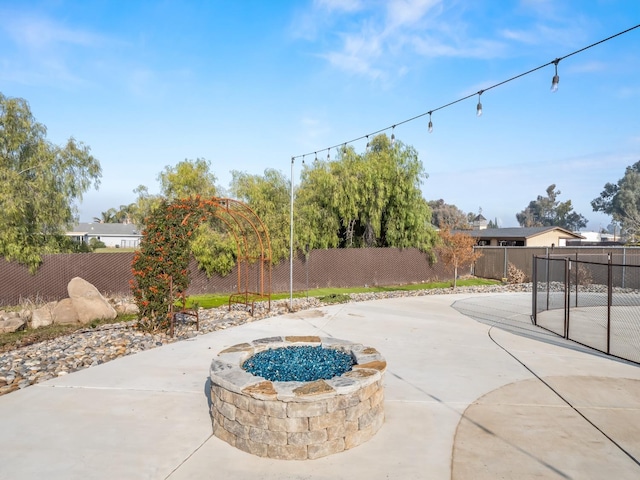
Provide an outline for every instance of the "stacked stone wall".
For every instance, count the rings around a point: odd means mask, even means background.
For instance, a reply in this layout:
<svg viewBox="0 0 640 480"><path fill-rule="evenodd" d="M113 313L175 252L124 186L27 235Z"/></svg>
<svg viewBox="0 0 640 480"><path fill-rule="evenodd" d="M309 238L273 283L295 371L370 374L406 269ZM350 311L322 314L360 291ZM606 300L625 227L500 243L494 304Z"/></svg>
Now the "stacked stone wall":
<svg viewBox="0 0 640 480"><path fill-rule="evenodd" d="M234 393L216 385L212 387L212 413L214 434L231 445L249 453L263 457L292 460L313 459L340 452L357 446L373 437L385 421L383 408L384 390L380 380L357 392L314 402L286 402L261 400Z"/></svg>

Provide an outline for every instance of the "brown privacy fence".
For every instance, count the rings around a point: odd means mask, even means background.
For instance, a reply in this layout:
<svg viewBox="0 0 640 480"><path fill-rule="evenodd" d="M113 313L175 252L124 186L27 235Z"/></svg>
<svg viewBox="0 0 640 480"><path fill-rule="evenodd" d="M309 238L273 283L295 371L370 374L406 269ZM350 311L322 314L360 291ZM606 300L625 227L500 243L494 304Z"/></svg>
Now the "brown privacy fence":
<svg viewBox="0 0 640 480"><path fill-rule="evenodd" d="M293 259L293 290L298 291L326 287L342 287L392 285L449 280L453 279L453 271L439 261L431 265L426 254L416 249L376 248L312 250L308 256L300 254ZM109 295L128 295L130 291L129 281L133 279L131 271L132 253L118 252L114 253L92 253L45 255L42 264L35 275L31 275L25 266L0 259L0 305L15 305L27 299L50 301L68 297L67 284L74 277L81 277L95 286L99 291ZM224 277L214 275L209 279L204 272L197 269L197 264L191 260L191 283L187 294L210 293L233 293L237 291L237 270ZM288 260L272 267L271 272L271 292L288 292L290 283L289 277L290 267ZM259 272L249 270L250 290L255 288ZM470 273L469 268L458 272L462 275Z"/></svg>
<svg viewBox="0 0 640 480"><path fill-rule="evenodd" d="M533 258L533 290L532 307L534 324L546 329L558 335L602 352L640 364L640 265L614 263L612 254L604 261L575 260L569 256L561 257L552 255Z"/></svg>
<svg viewBox="0 0 640 480"><path fill-rule="evenodd" d="M308 256L298 254L293 261L293 290L297 291L325 287L344 287L406 284L433 281L451 280L454 273L439 260L430 266L427 255L416 249L377 248L312 250ZM67 297L67 284L71 278L78 276L93 284L103 293L129 295L133 252L46 255L42 264L35 275L31 275L25 266L0 259L0 305L14 305L26 299L56 300ZM482 254L471 271L465 268L460 275L471 273L479 277L498 279L506 278L509 262L525 273L527 281L531 281L533 256L565 256L578 260L606 263L610 254L613 263L625 265L640 265L640 247L560 247L555 249L543 247L476 247ZM215 275L208 279L192 259L190 267L192 280L188 293L232 293L237 291L237 273L235 269L225 277ZM271 292L289 292L289 262L287 260L271 268ZM257 280L258 271L250 271L250 279Z"/></svg>
<svg viewBox="0 0 640 480"><path fill-rule="evenodd" d="M480 251L483 255L476 261L473 272L477 277L497 279L507 278L508 264L511 263L525 274L527 283L531 281L533 268L532 262L533 256L556 256L569 257L575 260L579 260L603 263L607 263L610 255L613 263L624 265L640 265L640 247L558 247L554 248L548 247L475 247L476 251Z"/></svg>

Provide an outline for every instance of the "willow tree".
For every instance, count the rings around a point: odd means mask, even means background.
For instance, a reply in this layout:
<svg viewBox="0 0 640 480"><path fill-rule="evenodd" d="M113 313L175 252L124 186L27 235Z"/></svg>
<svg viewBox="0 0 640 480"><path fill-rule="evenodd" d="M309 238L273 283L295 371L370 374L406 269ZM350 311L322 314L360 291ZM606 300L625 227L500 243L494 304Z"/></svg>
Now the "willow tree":
<svg viewBox="0 0 640 480"><path fill-rule="evenodd" d="M296 227L299 244L310 248L349 247L416 247L427 251L434 243L436 233L430 228L431 210L422 196L420 185L427 176L416 150L397 141L393 144L385 134L372 138L369 150L360 155L351 147L343 148L336 159L324 161L318 160L303 169L300 186L296 194Z"/></svg>
<svg viewBox="0 0 640 480"><path fill-rule="evenodd" d="M65 251L68 247L68 242L64 234L68 227L77 220L77 203L81 201L84 193L92 186L98 187L101 174L100 164L90 153L89 147L71 138L62 146L55 145L46 139L46 127L35 120L28 104L24 99L6 97L0 93L0 255L9 260L16 260L29 266L33 272L41 262L41 254Z"/></svg>
<svg viewBox="0 0 640 480"><path fill-rule="evenodd" d="M270 233L271 243L272 261L275 263L288 257L289 253L290 219L290 180L286 179L282 172L272 169L266 169L263 176L250 174L233 170L230 189L235 198L244 202L249 205L266 226Z"/></svg>

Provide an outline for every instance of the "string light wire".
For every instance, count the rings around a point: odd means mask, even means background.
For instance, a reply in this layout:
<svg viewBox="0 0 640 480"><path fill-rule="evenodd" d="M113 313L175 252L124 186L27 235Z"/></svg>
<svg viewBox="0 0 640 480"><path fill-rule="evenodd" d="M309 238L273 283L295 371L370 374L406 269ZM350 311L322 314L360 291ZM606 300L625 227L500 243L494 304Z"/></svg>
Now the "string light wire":
<svg viewBox="0 0 640 480"><path fill-rule="evenodd" d="M321 151L326 149L328 153L328 159L330 149L339 147L344 144L350 144L366 138L368 140L370 136L373 136L391 129L395 131L395 127L408 123L440 110L444 109L478 95L503 85L535 72L551 65L555 65L556 69L558 63L565 59L578 54L620 36L640 27L640 23L623 31L622 31L561 57L558 57L549 62L485 88L481 90L458 99L410 118L362 136L321 149ZM316 152L311 152L292 157L293 160Z"/></svg>

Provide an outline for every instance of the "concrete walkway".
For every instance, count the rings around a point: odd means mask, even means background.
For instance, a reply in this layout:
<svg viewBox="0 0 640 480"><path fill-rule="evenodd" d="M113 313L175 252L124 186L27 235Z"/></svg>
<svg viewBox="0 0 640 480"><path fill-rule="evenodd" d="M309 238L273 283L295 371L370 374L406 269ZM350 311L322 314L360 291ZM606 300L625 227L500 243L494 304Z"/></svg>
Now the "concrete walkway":
<svg viewBox="0 0 640 480"><path fill-rule="evenodd" d="M467 294L403 298L339 305L258 321L126 357L0 397L0 479L232 479L394 479L599 478L640 479L640 367L619 361L536 335L528 321L530 294L472 295ZM219 351L231 345L274 335L321 335L356 341L377 348L388 362L385 384L385 425L371 441L346 452L306 462L263 459L244 453L212 436L207 382L209 363ZM502 318L517 331L519 322L525 335L517 335L496 326ZM495 319L481 323L468 315L484 320L489 312Z"/></svg>

